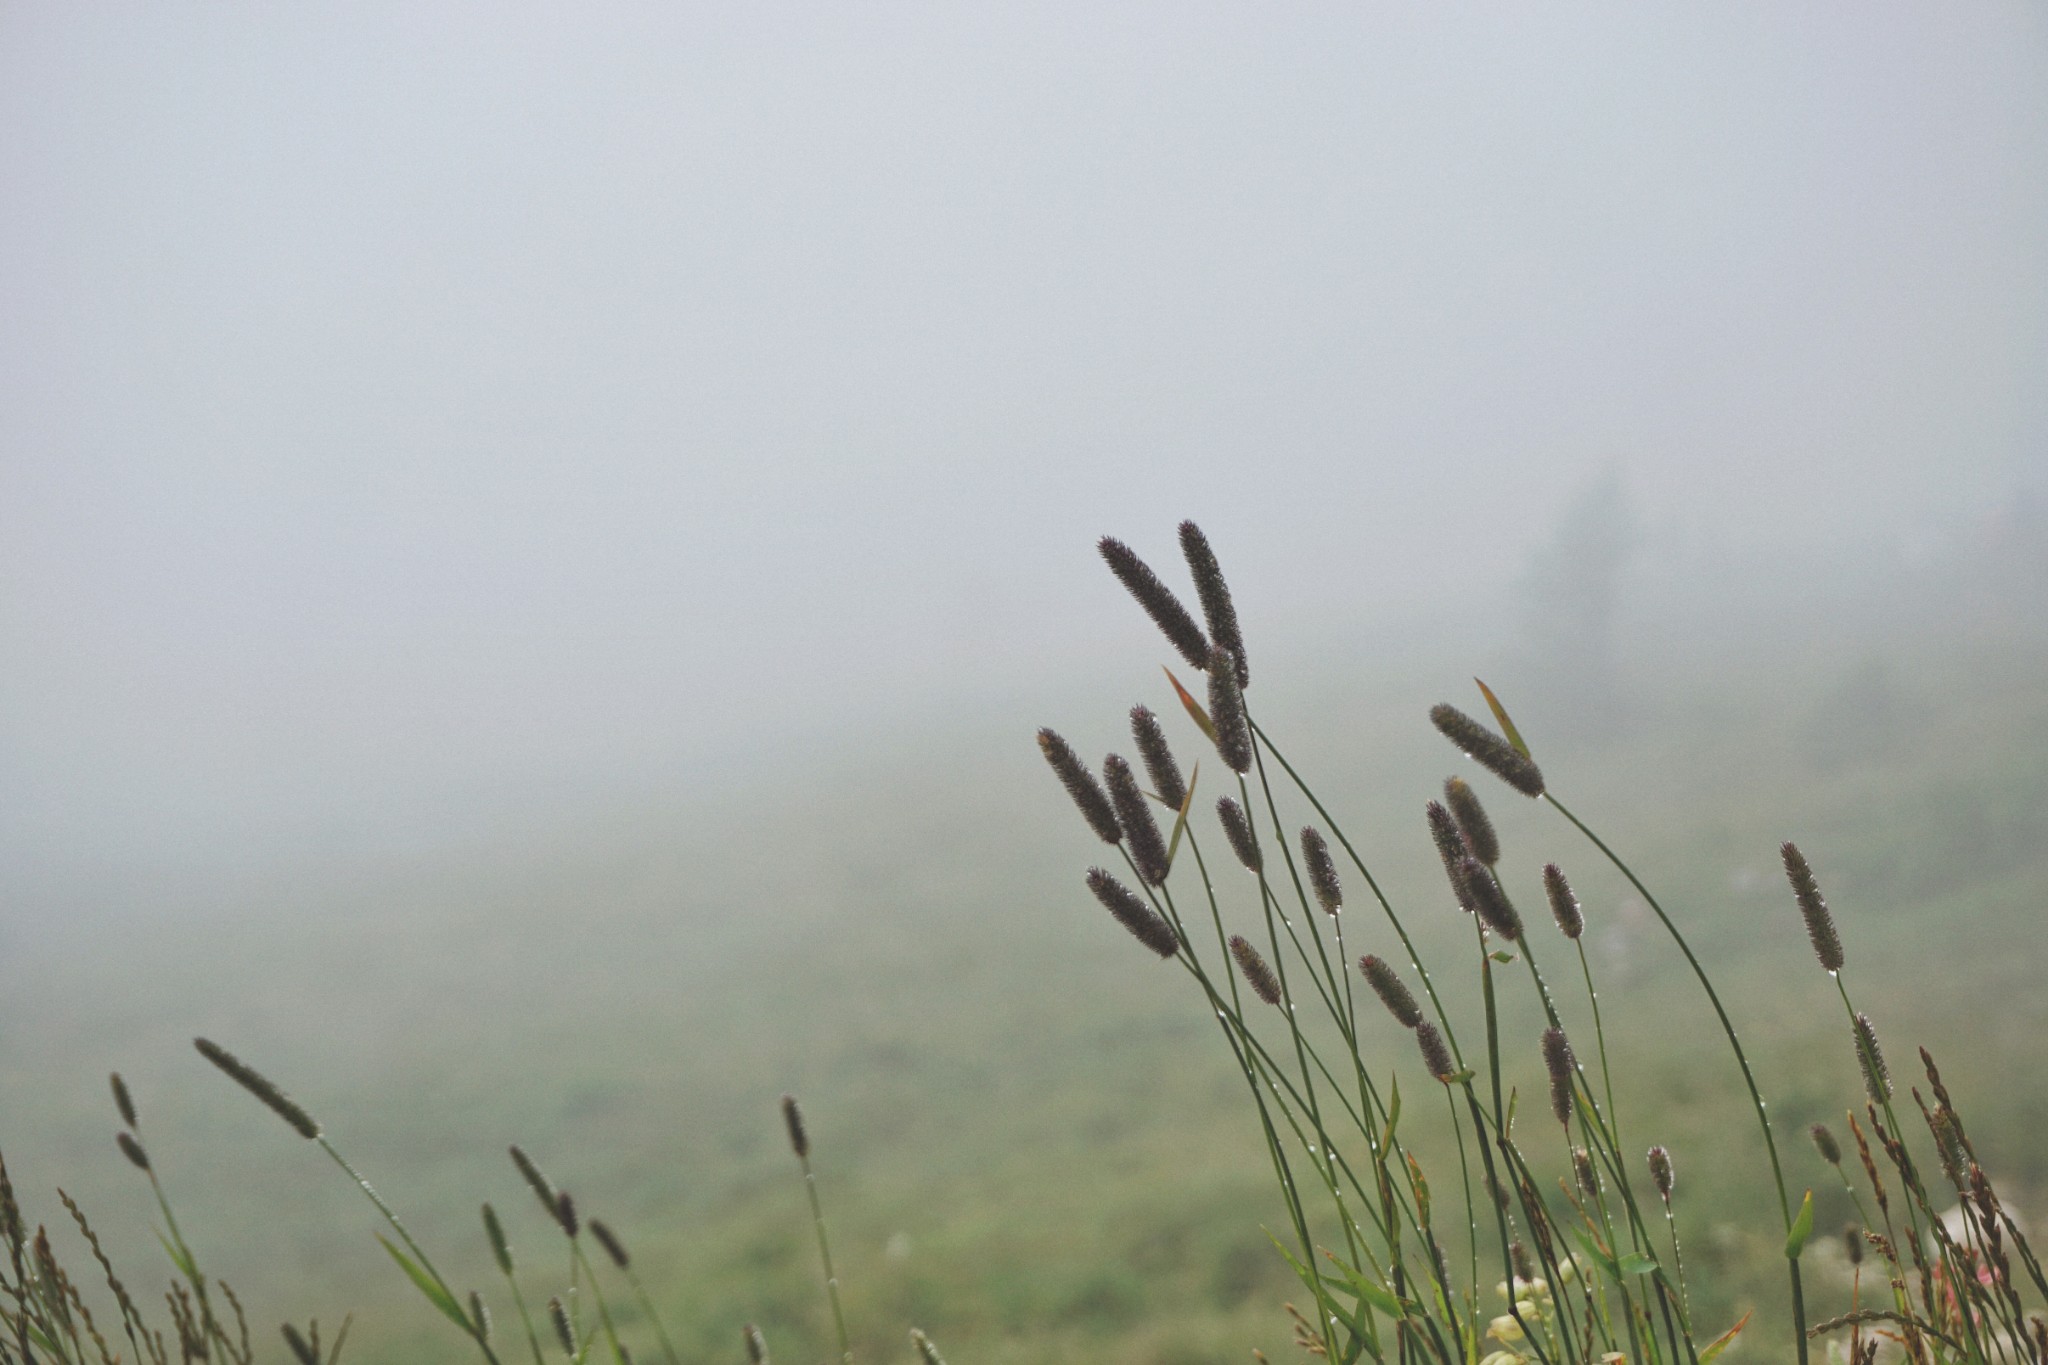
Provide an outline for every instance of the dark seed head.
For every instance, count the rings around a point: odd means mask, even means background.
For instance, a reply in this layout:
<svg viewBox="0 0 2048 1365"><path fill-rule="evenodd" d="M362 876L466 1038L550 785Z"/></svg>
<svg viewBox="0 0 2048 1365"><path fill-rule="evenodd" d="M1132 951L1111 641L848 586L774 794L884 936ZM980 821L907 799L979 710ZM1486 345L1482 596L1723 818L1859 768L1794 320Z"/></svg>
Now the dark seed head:
<svg viewBox="0 0 2048 1365"><path fill-rule="evenodd" d="M1193 668L1200 670L1208 667L1211 647L1201 628L1173 594L1126 544L1106 535L1097 543L1100 553L1115 575Z"/></svg>
<svg viewBox="0 0 2048 1365"><path fill-rule="evenodd" d="M195 1048L208 1060L283 1119L304 1138L311 1140L321 1137L321 1129L305 1110L285 1095L272 1083L225 1049L205 1038L194 1038Z"/></svg>
<svg viewBox="0 0 2048 1365"><path fill-rule="evenodd" d="M1584 929L1584 916L1578 900L1560 868L1555 863L1544 866L1543 880L1553 916L1560 930L1569 940L1580 939Z"/></svg>
<svg viewBox="0 0 2048 1365"><path fill-rule="evenodd" d="M1891 1078L1871 1021L1867 1015L1859 1012L1855 1016L1854 1029L1857 1057L1871 1102L1880 1106L1890 1097L1892 1090Z"/></svg>
<svg viewBox="0 0 2048 1365"><path fill-rule="evenodd" d="M1185 803L1187 791L1184 780L1156 715L1147 707L1139 705L1132 708L1130 715L1134 743L1156 795L1169 806L1178 811Z"/></svg>
<svg viewBox="0 0 2048 1365"><path fill-rule="evenodd" d="M1118 921L1142 943L1163 958L1173 957L1179 949L1179 939L1172 926L1137 895L1101 868L1090 868L1086 878L1090 890Z"/></svg>
<svg viewBox="0 0 2048 1365"><path fill-rule="evenodd" d="M503 1228L493 1206L488 1202L482 1205L482 1218L494 1259L502 1274L509 1276L513 1273L514 1265L511 1250Z"/></svg>
<svg viewBox="0 0 2048 1365"><path fill-rule="evenodd" d="M794 1153L801 1159L807 1159L810 1151L810 1143L804 1119L797 1100L793 1094L784 1094L780 1103L789 1142Z"/></svg>
<svg viewBox="0 0 2048 1365"><path fill-rule="evenodd" d="M1669 1202L1674 1185L1675 1175L1669 1151L1659 1144L1650 1148L1647 1155L1648 1164L1654 1186L1662 1200Z"/></svg>
<svg viewBox="0 0 2048 1365"><path fill-rule="evenodd" d="M1826 971L1839 972L1844 964L1843 948L1831 915L1807 861L1794 843L1787 841L1781 845L1781 854L1788 880L1792 888L1816 956Z"/></svg>
<svg viewBox="0 0 2048 1365"><path fill-rule="evenodd" d="M559 1296L555 1296L550 1299L548 1306L548 1313L559 1343L566 1354L573 1358L577 1353L576 1337L566 1310Z"/></svg>
<svg viewBox="0 0 2048 1365"><path fill-rule="evenodd" d="M1520 1240L1511 1241L1509 1250L1511 1263L1515 1277L1526 1284L1536 1278L1536 1270L1528 1250Z"/></svg>
<svg viewBox="0 0 2048 1365"><path fill-rule="evenodd" d="M1181 523L1179 529L1180 542L1204 612L1210 641L1217 647L1229 652L1235 661L1235 672L1240 688L1248 686L1248 673L1243 642L1232 598L1217 561L1203 533L1192 519Z"/></svg>
<svg viewBox="0 0 2048 1365"><path fill-rule="evenodd" d="M1466 848L1471 855L1490 867L1499 861L1500 847L1497 835L1488 816L1472 788L1460 777L1448 778L1445 785L1445 803L1453 816Z"/></svg>
<svg viewBox="0 0 2048 1365"><path fill-rule="evenodd" d="M492 1324L490 1314L479 1293L473 1290L467 1295L471 1320L481 1341L488 1342L491 1335Z"/></svg>
<svg viewBox="0 0 2048 1365"><path fill-rule="evenodd" d="M1433 1023L1422 1019L1415 1028L1418 1044L1426 1067L1436 1079L1448 1083L1457 1072L1451 1053L1442 1036Z"/></svg>
<svg viewBox="0 0 2048 1365"><path fill-rule="evenodd" d="M1599 1193L1597 1171L1590 1153L1584 1148L1574 1148L1572 1157L1575 1175L1580 1191L1589 1198L1596 1198Z"/></svg>
<svg viewBox="0 0 2048 1365"><path fill-rule="evenodd" d="M1402 1026L1413 1029L1423 1022L1423 1015L1413 995L1388 963L1375 955L1366 955L1360 958L1358 965L1363 976L1390 1013Z"/></svg>
<svg viewBox="0 0 2048 1365"><path fill-rule="evenodd" d="M1431 709L1431 719L1440 732L1470 758L1515 789L1532 798L1541 796L1545 789L1544 780L1536 764L1500 737L1465 713L1448 704L1439 704Z"/></svg>
<svg viewBox="0 0 2048 1365"><path fill-rule="evenodd" d="M770 1365L770 1359L763 1335L757 1325L748 1322L743 1329L743 1337L748 1357L749 1365Z"/></svg>
<svg viewBox="0 0 2048 1365"><path fill-rule="evenodd" d="M1060 735L1049 728L1041 728L1038 733L1039 746L1046 759L1093 831L1107 843L1115 844L1121 840L1122 834L1109 799L1093 775Z"/></svg>
<svg viewBox="0 0 2048 1365"><path fill-rule="evenodd" d="M1865 1249L1865 1241L1860 1228L1851 1222L1845 1225L1843 1233L1844 1248L1848 1259L1852 1266L1860 1265L1864 1259Z"/></svg>
<svg viewBox="0 0 2048 1365"><path fill-rule="evenodd" d="M137 1113L128 1088L122 1076L118 1072L110 1074L110 1084L117 1109L123 1121L128 1127L133 1128L138 1125Z"/></svg>
<svg viewBox="0 0 2048 1365"><path fill-rule="evenodd" d="M508 1153L516 1168L528 1184L551 1219L558 1219L558 1190L520 1146L513 1144L508 1149Z"/></svg>
<svg viewBox="0 0 2048 1365"><path fill-rule="evenodd" d="M1576 1062L1569 1041L1561 1029L1553 1027L1546 1030L1542 1036L1542 1051L1550 1082L1552 1113L1560 1123L1568 1126L1572 1118Z"/></svg>
<svg viewBox="0 0 2048 1365"><path fill-rule="evenodd" d="M588 1225L593 1236L599 1243L607 1255L617 1267L623 1269L629 1266L630 1258L625 1248L615 1233L602 1220L592 1219Z"/></svg>
<svg viewBox="0 0 2048 1365"><path fill-rule="evenodd" d="M1340 911L1343 901L1342 891L1336 868L1324 836L1312 826L1303 826L1299 836L1306 868L1310 882L1319 903L1325 912L1334 916Z"/></svg>
<svg viewBox="0 0 2048 1365"><path fill-rule="evenodd" d="M1443 862L1446 874L1458 904L1466 913L1473 913L1476 907L1471 890L1467 884L1462 869L1468 854L1454 817L1441 802L1430 801L1425 809L1432 839Z"/></svg>
<svg viewBox="0 0 2048 1365"><path fill-rule="evenodd" d="M129 1132L123 1131L117 1134L117 1145L125 1157L137 1168L146 1172L150 1169L149 1159L140 1142Z"/></svg>
<svg viewBox="0 0 2048 1365"><path fill-rule="evenodd" d="M1257 873L1262 869L1262 856L1252 824L1241 805L1234 799L1227 796L1219 799L1217 806L1218 817L1234 853L1247 870Z"/></svg>
<svg viewBox="0 0 2048 1365"><path fill-rule="evenodd" d="M1281 985L1275 973L1249 941L1241 935L1232 935L1228 941L1229 948L1246 982L1260 999L1270 1005L1278 1005L1282 999Z"/></svg>
<svg viewBox="0 0 2048 1365"><path fill-rule="evenodd" d="M1245 774L1252 765L1253 753L1248 721L1230 653L1218 648L1210 658L1208 695L1210 720L1216 731L1216 743L1220 757L1233 772Z"/></svg>
<svg viewBox="0 0 2048 1365"><path fill-rule="evenodd" d="M556 1198L554 1213L557 1223L565 1234L572 1239L579 1235L580 1223L577 1210L572 1197L567 1191L559 1191Z"/></svg>
<svg viewBox="0 0 2048 1365"><path fill-rule="evenodd" d="M1478 915L1493 932L1510 941L1517 941L1522 937L1523 926L1518 913L1500 886L1493 873L1475 858L1467 857L1461 865L1460 872Z"/></svg>
<svg viewBox="0 0 2048 1365"><path fill-rule="evenodd" d="M1128 761L1112 753L1104 759L1102 770L1109 797L1125 836L1125 844L1141 877L1149 884L1158 885L1165 881L1169 871L1167 848Z"/></svg>
<svg viewBox="0 0 2048 1365"><path fill-rule="evenodd" d="M1832 1165L1840 1166L1843 1156L1842 1151L1832 1132L1824 1123L1814 1123L1808 1131L1814 1145L1823 1159Z"/></svg>

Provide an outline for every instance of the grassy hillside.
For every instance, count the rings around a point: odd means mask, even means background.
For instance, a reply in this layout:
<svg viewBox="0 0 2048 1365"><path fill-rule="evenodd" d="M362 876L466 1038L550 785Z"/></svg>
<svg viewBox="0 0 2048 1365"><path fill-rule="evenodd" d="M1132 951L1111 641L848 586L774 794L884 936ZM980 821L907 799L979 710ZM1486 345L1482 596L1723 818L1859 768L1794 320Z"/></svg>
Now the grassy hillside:
<svg viewBox="0 0 2048 1365"><path fill-rule="evenodd" d="M558 834L404 865L296 867L239 887L136 885L121 916L85 909L73 927L12 927L0 1001L0 1141L31 1220L50 1223L69 1262L89 1263L53 1193L60 1184L88 1207L135 1288L166 1281L147 1188L116 1154L104 1073L120 1068L135 1087L145 1135L196 1251L250 1303L269 1357L277 1319L358 1315L349 1356L367 1364L464 1359L462 1345L413 1295L371 1240L375 1215L318 1154L191 1053L195 1033L232 1046L297 1096L400 1209L454 1283L493 1289L476 1206L491 1198L511 1224L534 1301L560 1289L564 1257L503 1151L517 1141L627 1240L687 1358L738 1360L740 1323L758 1319L782 1360L821 1359L830 1343L805 1204L775 1108L785 1089L804 1096L860 1359L904 1359L907 1326L927 1327L958 1365L1092 1360L1170 1365L1288 1355L1290 1278L1259 1229L1280 1215L1240 1081L1187 981L1134 946L1084 893L1079 874L1101 852L1044 770L1029 733L1052 721L1090 755L1125 744L1120 709L1139 698L1168 710L1148 663L1126 697L1079 698L1064 715L1020 715L783 772L754 786L585 819ZM2038 928L2048 888L2048 703L2037 653L1963 646L1889 658L1883 719L1854 703L1863 665L1821 656L1698 679L1676 665L1642 671L1626 726L1598 742L1546 743L1540 708L1522 718L1555 787L1645 871L1717 974L1785 1130L1838 1113L1859 1093L1847 1038L1775 866L1778 840L1799 838L1835 904L1861 997L1903 1068L1916 1041L1934 1048L1976 1140L2023 1207L2048 1214L2048 1098L2036 1057L2048 1020ZM1628 890L1555 815L1486 780L1511 890L1534 908L1541 863L1563 862L1585 899L1630 1141L1671 1147L1697 1308L1705 1319L1776 1315L1775 1219L1736 1078L1695 989ZM1443 694L1467 700L1454 666L1399 677L1338 670L1253 692L1264 724L1321 786L1468 1012L1464 926L1443 889L1419 809L1460 761L1422 717ZM1795 1185L1818 1187L1823 1229L1848 1213L1797 1133L1787 1144ZM1418 1096L1429 1086L1391 1027L1367 1046ZM1506 1030L1528 1037L1524 1091L1541 1089L1533 1009L1518 999ZM1847 1295L1816 1248L1816 1306L1831 1312ZM1380 924L1352 908L1350 950L1386 950Z"/></svg>

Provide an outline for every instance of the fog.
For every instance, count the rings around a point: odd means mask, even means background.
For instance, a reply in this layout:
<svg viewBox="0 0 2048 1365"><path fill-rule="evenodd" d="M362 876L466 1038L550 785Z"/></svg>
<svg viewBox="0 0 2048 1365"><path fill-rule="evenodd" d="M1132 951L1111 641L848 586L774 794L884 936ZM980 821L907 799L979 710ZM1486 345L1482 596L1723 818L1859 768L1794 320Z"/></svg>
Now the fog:
<svg viewBox="0 0 2048 1365"><path fill-rule="evenodd" d="M1219 548L1263 648L1308 654L1332 638L1485 610L1517 587L1586 490L1619 481L1643 582L1784 621L1840 587L1963 555L2048 493L2048 24L2035 6L823 6L14 6L0 20L0 855L17 887L148 868L224 868L312 849L421 849L671 786L730 781L824 746L896 743L973 715L1028 729L1102 644L1140 626L1090 552L1104 531L1170 561L1174 521L1196 517Z"/></svg>

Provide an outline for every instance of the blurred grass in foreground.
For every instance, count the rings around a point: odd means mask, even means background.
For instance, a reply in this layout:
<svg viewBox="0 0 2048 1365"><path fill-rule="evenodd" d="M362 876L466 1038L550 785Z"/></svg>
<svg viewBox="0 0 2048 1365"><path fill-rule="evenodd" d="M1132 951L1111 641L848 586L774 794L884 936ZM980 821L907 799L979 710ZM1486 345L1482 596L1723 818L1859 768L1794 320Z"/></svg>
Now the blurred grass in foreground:
<svg viewBox="0 0 2048 1365"><path fill-rule="evenodd" d="M304 1145L190 1053L195 1033L227 1042L320 1116L461 1289L494 1284L477 1205L491 1199L522 1251L547 1234L502 1152L520 1142L630 1245L681 1349L690 1358L741 1359L740 1324L757 1320L783 1359L824 1354L832 1327L818 1291L807 1214L775 1113L776 1096L804 1096L856 1351L865 1360L908 1354L902 1332L915 1321L956 1361L1004 1365L1077 1359L1194 1365L1292 1349L1280 1303L1300 1291L1258 1228L1282 1225L1243 1086L1183 984L1140 954L1073 877L1073 814L1030 749L1038 719L1058 719L1084 753L1123 746L1115 707L1085 704L710 801L644 808L567 833L439 861L366 869L296 868L230 907L189 906L125 926L117 938L33 941L17 926L0 1003L0 1140L30 1221L48 1222L69 1264L88 1264L52 1188L81 1201L120 1267L151 1294L170 1276L149 1233L148 1190L115 1152L103 1076L127 1073L187 1238L239 1290L259 1331L356 1310L347 1358L365 1363L462 1359L464 1345L419 1301L371 1238L375 1215ZM1891 660L1892 687L1913 712L1890 733L1860 734L1830 708L1854 672L1824 658L1706 678L1644 674L1622 736L1577 748L1544 740L1541 715L1515 708L1556 782L1666 895L1739 1020L1781 1132L1790 1184L1815 1187L1822 1230L1852 1214L1798 1130L1836 1118L1860 1090L1774 860L1790 836L1823 868L1836 914L1856 954L1861 1005L1883 1020L1888 1046L1926 1042L1940 1057L1973 1138L2021 1209L2041 1216L2048 1151L2029 1137L2048 1121L2037 1040L2048 1031L2038 911L2048 891L2048 702L2034 650L1989 645L1923 651ZM1587 919L1631 1134L1671 1146L1683 1174L1678 1202L1697 1317L1723 1323L1750 1305L1778 1313L1775 1215L1727 1118L1740 1092L1703 1006L1618 878L1604 875L1552 822L1498 800L1489 803L1523 881L1547 858L1568 856ZM1326 690L1261 695L1262 719L1340 814L1430 955L1454 952L1468 930L1441 886L1420 806L1455 766L1423 717L1466 669L1329 678ZM1824 1246L1816 1244L1809 1296L1816 1321L1847 1303ZM1132 695L1175 721L1154 659L1131 665ZM1413 1069L1394 1030L1366 1030L1368 1061Z"/></svg>

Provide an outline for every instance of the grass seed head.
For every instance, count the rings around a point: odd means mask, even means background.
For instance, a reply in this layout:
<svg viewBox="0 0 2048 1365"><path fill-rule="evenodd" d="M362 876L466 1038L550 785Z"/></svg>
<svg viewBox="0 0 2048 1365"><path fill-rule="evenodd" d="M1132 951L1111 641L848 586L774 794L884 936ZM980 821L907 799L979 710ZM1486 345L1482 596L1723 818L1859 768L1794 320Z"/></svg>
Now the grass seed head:
<svg viewBox="0 0 2048 1365"><path fill-rule="evenodd" d="M1453 776L1445 782L1445 803L1453 816L1466 848L1472 856L1491 868L1500 860L1500 844L1491 821L1471 786L1461 778Z"/></svg>
<svg viewBox="0 0 2048 1365"><path fill-rule="evenodd" d="M589 1230L616 1267L626 1269L630 1263L630 1256L613 1230L601 1220L592 1219L589 1224Z"/></svg>
<svg viewBox="0 0 2048 1365"><path fill-rule="evenodd" d="M1195 522L1188 520L1179 525L1179 538L1206 620L1209 640L1216 646L1229 652L1234 661L1234 670L1240 688L1248 686L1249 678L1244 646L1232 598L1217 561L1205 536Z"/></svg>
<svg viewBox="0 0 2048 1365"><path fill-rule="evenodd" d="M110 1085L117 1109L125 1125L132 1129L138 1126L137 1113L129 1090L120 1072L110 1073Z"/></svg>
<svg viewBox="0 0 2048 1365"><path fill-rule="evenodd" d="M1038 742L1044 756L1093 831L1107 843L1114 844L1121 840L1122 834L1109 799L1095 777L1063 738L1049 727L1038 730Z"/></svg>
<svg viewBox="0 0 2048 1365"><path fill-rule="evenodd" d="M1193 668L1203 670L1209 666L1210 644L1202 629L1179 601L1135 552L1119 540L1105 535L1098 543L1098 549L1110 569Z"/></svg>
<svg viewBox="0 0 2048 1365"><path fill-rule="evenodd" d="M1379 957L1369 954L1361 957L1358 964L1361 973L1392 1016L1404 1027L1414 1029L1423 1022L1423 1014L1415 998L1392 966Z"/></svg>
<svg viewBox="0 0 2048 1365"><path fill-rule="evenodd" d="M1252 824L1242 806L1233 798L1225 796L1218 800L1217 813L1227 839L1236 857L1247 870L1257 873L1262 870L1262 856Z"/></svg>
<svg viewBox="0 0 2048 1365"><path fill-rule="evenodd" d="M473 1290L468 1293L468 1303L471 1320L480 1341L487 1343L491 1335L492 1321L488 1308L477 1291Z"/></svg>
<svg viewBox="0 0 2048 1365"><path fill-rule="evenodd" d="M1300 833L1300 842L1310 883L1319 904L1326 913L1335 917L1343 906L1342 888L1330 850L1324 837L1314 826L1304 826Z"/></svg>
<svg viewBox="0 0 2048 1365"><path fill-rule="evenodd" d="M1144 881L1156 887L1165 881L1170 870L1166 845L1128 762L1119 755L1110 754L1103 760L1102 773L1112 806L1125 837L1125 846Z"/></svg>
<svg viewBox="0 0 2048 1365"><path fill-rule="evenodd" d="M1138 704L1131 709L1130 716L1134 744L1157 796L1176 811L1185 804L1187 792L1185 782L1169 745L1158 717L1147 707Z"/></svg>
<svg viewBox="0 0 2048 1365"><path fill-rule="evenodd" d="M1840 1166L1843 1156L1841 1148L1831 1130L1824 1123L1814 1123L1809 1130L1809 1135L1820 1156L1831 1165Z"/></svg>
<svg viewBox="0 0 2048 1365"><path fill-rule="evenodd" d="M1541 1042L1545 1065L1549 1075L1552 1113L1561 1124L1568 1126L1572 1118L1576 1062L1569 1042L1562 1029L1553 1027L1545 1030Z"/></svg>
<svg viewBox="0 0 2048 1365"><path fill-rule="evenodd" d="M1585 921L1580 903L1560 868L1552 862L1543 868L1543 881L1554 919L1563 935L1574 942L1583 935Z"/></svg>
<svg viewBox="0 0 2048 1365"><path fill-rule="evenodd" d="M921 1365L945 1365L945 1361L931 1340L922 1330L913 1328L910 1333L910 1340L919 1357Z"/></svg>
<svg viewBox="0 0 2048 1365"><path fill-rule="evenodd" d="M796 1097L792 1094L785 1094L780 1102L788 1138L793 1152L801 1159L807 1159L811 1149L806 1125Z"/></svg>
<svg viewBox="0 0 2048 1365"><path fill-rule="evenodd" d="M1433 842L1441 858L1455 898L1460 908L1469 913L1475 913L1475 902L1462 870L1468 854L1454 817L1442 803L1433 800L1424 807Z"/></svg>
<svg viewBox="0 0 2048 1365"><path fill-rule="evenodd" d="M1511 1242L1509 1249L1510 1261L1515 1278L1525 1285L1536 1278L1536 1267L1525 1245L1518 1239Z"/></svg>
<svg viewBox="0 0 2048 1365"><path fill-rule="evenodd" d="M151 1169L147 1154L141 1143L130 1132L122 1131L117 1134L117 1146L130 1163L140 1170L147 1172Z"/></svg>
<svg viewBox="0 0 2048 1365"><path fill-rule="evenodd" d="M1456 1068L1450 1051L1443 1037L1434 1024L1425 1019L1419 1022L1415 1028L1419 1048L1426 1067L1435 1079L1448 1083L1456 1073Z"/></svg>
<svg viewBox="0 0 2048 1365"><path fill-rule="evenodd" d="M552 1296L548 1304L548 1313L559 1343L566 1354L573 1359L577 1354L577 1344L575 1334L567 1312L560 1297Z"/></svg>
<svg viewBox="0 0 2048 1365"><path fill-rule="evenodd" d="M744 1325L743 1338L749 1365L771 1365L770 1358L761 1329L755 1324L750 1322Z"/></svg>
<svg viewBox="0 0 2048 1365"><path fill-rule="evenodd" d="M1509 941L1519 941L1523 933L1523 926L1518 913L1490 870L1476 858L1466 857L1461 864L1460 873L1471 897L1474 909L1489 928Z"/></svg>
<svg viewBox="0 0 2048 1365"><path fill-rule="evenodd" d="M1668 1203L1674 1186L1675 1174L1670 1154L1664 1146L1658 1145L1650 1148L1646 1156L1653 1183L1661 1199Z"/></svg>
<svg viewBox="0 0 2048 1365"><path fill-rule="evenodd" d="M1174 928L1141 898L1100 867L1089 869L1086 879L1091 891L1118 922L1143 944L1162 958L1171 958L1178 952L1179 940Z"/></svg>
<svg viewBox="0 0 2048 1365"><path fill-rule="evenodd" d="M195 1048L208 1060L284 1120L305 1139L313 1140L321 1137L321 1128L303 1108L289 1098L272 1083L225 1049L205 1038L194 1038Z"/></svg>
<svg viewBox="0 0 2048 1365"><path fill-rule="evenodd" d="M1573 1149L1572 1160L1576 1179L1581 1192L1589 1198L1597 1198L1599 1191L1597 1171L1591 1155L1587 1149L1581 1147Z"/></svg>
<svg viewBox="0 0 2048 1365"><path fill-rule="evenodd" d="M1867 1014L1857 1012L1854 1021L1854 1033L1858 1063L1863 1075L1867 1092L1873 1104L1882 1106L1892 1093L1892 1084L1889 1071L1872 1024Z"/></svg>
<svg viewBox="0 0 2048 1365"><path fill-rule="evenodd" d="M1232 935L1228 941L1229 949L1248 985L1261 1000L1270 1005L1280 1005L1282 995L1280 982L1272 969L1248 940L1241 935Z"/></svg>
<svg viewBox="0 0 2048 1365"><path fill-rule="evenodd" d="M1230 653L1220 647L1210 656L1208 693L1210 720L1216 731L1216 743L1220 758L1232 771L1241 775L1249 771L1252 765L1253 753L1248 721Z"/></svg>
<svg viewBox="0 0 2048 1365"><path fill-rule="evenodd" d="M580 1223L577 1209L570 1193L564 1190L557 1192L554 1208L555 1219L565 1235L573 1239L579 1235Z"/></svg>
<svg viewBox="0 0 2048 1365"><path fill-rule="evenodd" d="M1853 1222L1844 1225L1843 1236L1844 1247L1847 1258L1852 1266L1859 1266L1864 1259L1865 1241L1860 1228Z"/></svg>
<svg viewBox="0 0 2048 1365"><path fill-rule="evenodd" d="M1829 910L1807 861L1794 843L1787 841L1780 846L1783 864L1816 956L1826 971L1840 972L1844 964L1843 948Z"/></svg>
<svg viewBox="0 0 2048 1365"><path fill-rule="evenodd" d="M1472 760L1524 795L1534 798L1544 794L1545 784L1539 767L1505 740L1456 707L1443 703L1431 708L1430 717L1437 729Z"/></svg>
<svg viewBox="0 0 2048 1365"><path fill-rule="evenodd" d="M551 1219L559 1220L558 1192L555 1186L521 1147L515 1144L508 1147L508 1153L516 1168L528 1184Z"/></svg>
<svg viewBox="0 0 2048 1365"><path fill-rule="evenodd" d="M514 1262L505 1232L493 1206L487 1202L482 1205L482 1219L495 1261L502 1274L509 1276L513 1274Z"/></svg>
<svg viewBox="0 0 2048 1365"><path fill-rule="evenodd" d="M287 1323L281 1326L281 1333L294 1358L302 1365L322 1365L318 1350L302 1335L294 1325Z"/></svg>

